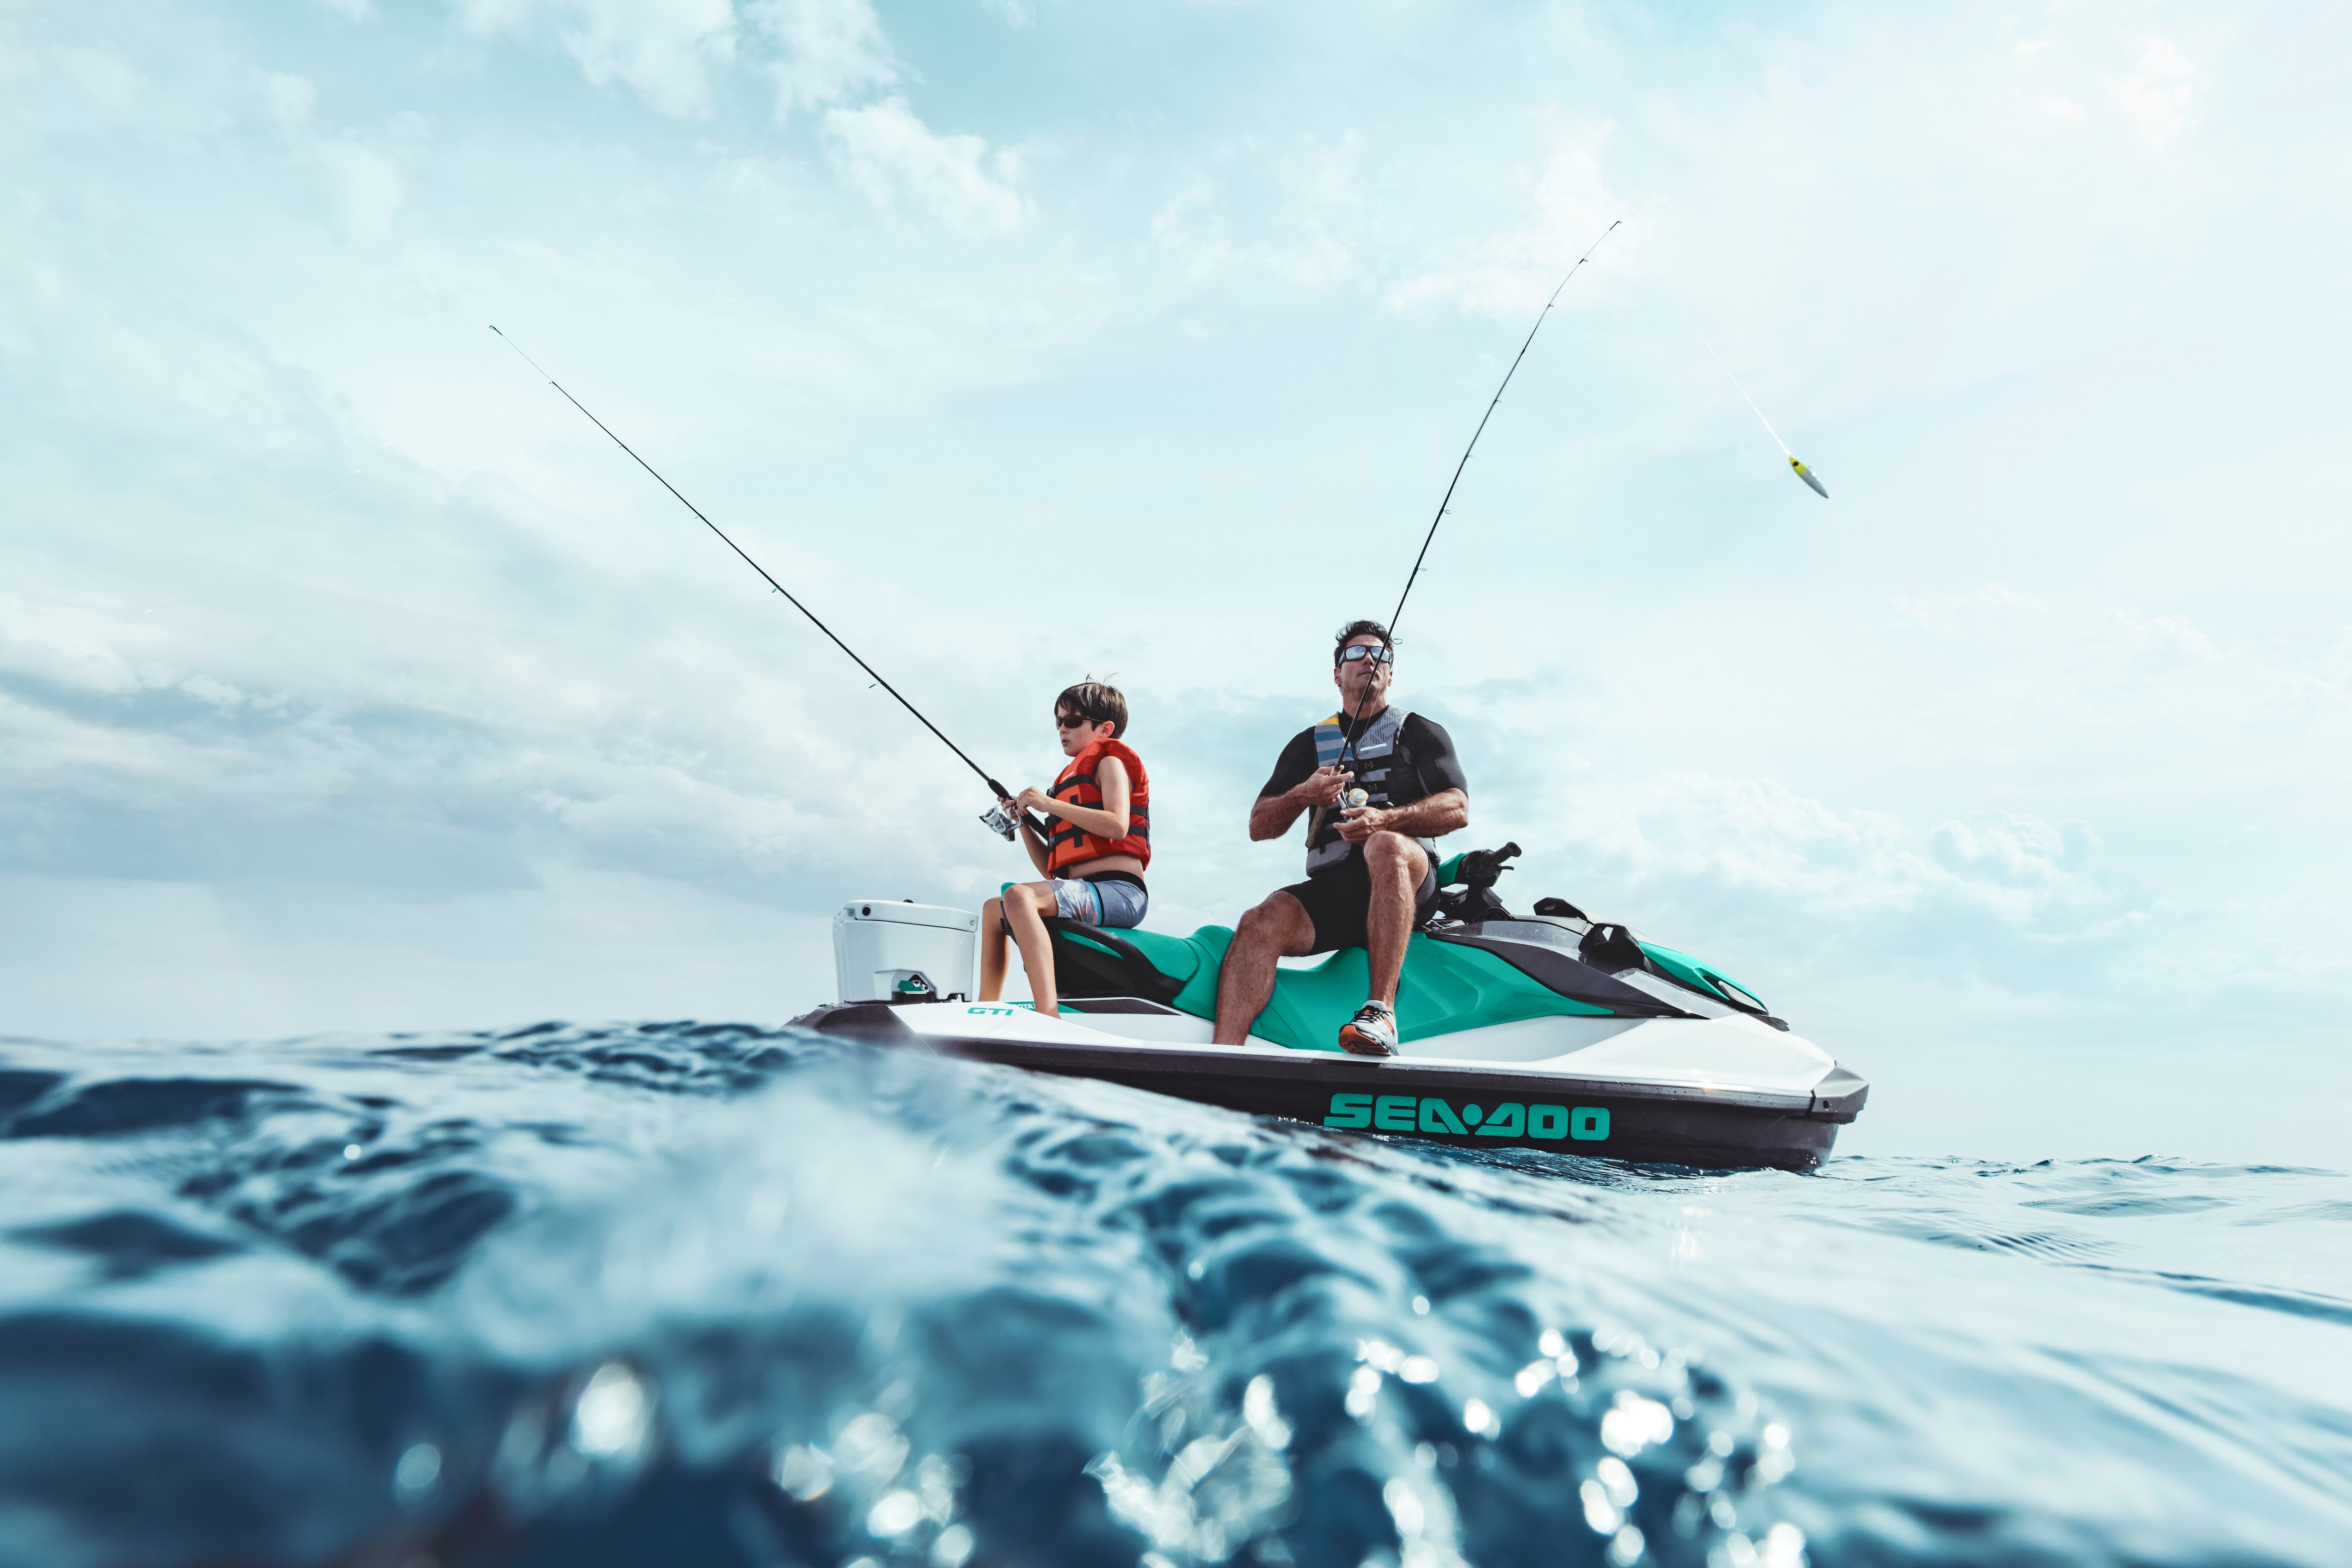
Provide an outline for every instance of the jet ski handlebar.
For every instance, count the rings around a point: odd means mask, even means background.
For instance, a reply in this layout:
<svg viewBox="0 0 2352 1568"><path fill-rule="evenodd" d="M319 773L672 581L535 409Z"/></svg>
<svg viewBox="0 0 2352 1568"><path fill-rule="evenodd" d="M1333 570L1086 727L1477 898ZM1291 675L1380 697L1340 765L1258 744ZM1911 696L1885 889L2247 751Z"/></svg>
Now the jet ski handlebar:
<svg viewBox="0 0 2352 1568"><path fill-rule="evenodd" d="M1451 921L1474 921L1512 918L1492 889L1502 872L1515 868L1505 863L1523 852L1516 843L1507 843L1499 848L1471 851L1463 855L1436 900L1433 919Z"/></svg>
<svg viewBox="0 0 2352 1568"><path fill-rule="evenodd" d="M1472 851L1465 855L1456 875L1456 882L1474 889L1487 889L1493 887L1502 873L1515 868L1505 863L1523 853L1520 847L1513 841L1497 849Z"/></svg>

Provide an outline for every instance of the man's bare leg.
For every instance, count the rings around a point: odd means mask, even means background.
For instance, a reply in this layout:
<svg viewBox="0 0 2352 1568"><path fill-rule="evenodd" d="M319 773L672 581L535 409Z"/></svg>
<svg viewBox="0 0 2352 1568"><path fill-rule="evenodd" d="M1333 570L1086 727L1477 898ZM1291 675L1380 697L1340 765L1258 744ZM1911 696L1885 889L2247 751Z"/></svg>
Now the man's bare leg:
<svg viewBox="0 0 2352 1568"><path fill-rule="evenodd" d="M1277 957L1305 955L1314 945L1314 923L1300 902L1287 892L1276 891L1241 917L1221 967L1213 1044L1241 1046L1270 997L1276 978Z"/></svg>
<svg viewBox="0 0 2352 1568"><path fill-rule="evenodd" d="M1394 1008L1403 959L1412 929L1417 892L1428 870L1428 858L1417 841L1400 834L1381 830L1367 839L1363 847L1371 887L1367 910L1367 943L1370 964L1370 1000Z"/></svg>

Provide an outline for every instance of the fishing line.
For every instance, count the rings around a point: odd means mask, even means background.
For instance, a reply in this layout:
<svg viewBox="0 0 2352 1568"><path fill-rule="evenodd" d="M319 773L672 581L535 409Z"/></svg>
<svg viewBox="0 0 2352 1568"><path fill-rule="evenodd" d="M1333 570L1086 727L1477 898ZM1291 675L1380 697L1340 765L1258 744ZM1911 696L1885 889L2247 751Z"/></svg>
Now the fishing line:
<svg viewBox="0 0 2352 1568"><path fill-rule="evenodd" d="M1688 311L1673 293L1666 291L1670 301L1757 416L1768 433L1783 452L1795 473L1824 500L1829 499L1828 491L1805 463L1797 458L1771 426L1760 408Z"/></svg>
<svg viewBox="0 0 2352 1568"><path fill-rule="evenodd" d="M1612 222L1563 277L1550 295L1511 363L1468 443L1430 525L1388 626L1389 649L1392 658L1395 631L1438 528L1449 509L1451 499L1482 434L1544 321L1569 282L1622 220ZM1371 680L1368 680L1344 736L1338 761L1344 763L1359 740L1363 705L1372 691ZM1319 807L1310 821L1308 837L1311 842L1329 807Z"/></svg>
<svg viewBox="0 0 2352 1568"><path fill-rule="evenodd" d="M661 475L493 323L489 329L576 408L644 468L825 636L975 773L1001 801L1012 794L991 776L810 610ZM989 823L1009 839L1013 837L1009 823L1000 827L992 820Z"/></svg>

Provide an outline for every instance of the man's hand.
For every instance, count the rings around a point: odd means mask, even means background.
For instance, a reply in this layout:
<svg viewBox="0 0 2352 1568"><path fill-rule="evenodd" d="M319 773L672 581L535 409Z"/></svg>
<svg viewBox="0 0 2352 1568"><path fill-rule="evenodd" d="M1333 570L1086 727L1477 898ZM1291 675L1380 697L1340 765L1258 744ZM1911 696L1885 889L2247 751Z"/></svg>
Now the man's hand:
<svg viewBox="0 0 2352 1568"><path fill-rule="evenodd" d="M1319 767L1289 793L1301 806L1323 807L1336 801L1350 781L1351 775L1344 770L1336 766Z"/></svg>
<svg viewBox="0 0 2352 1568"><path fill-rule="evenodd" d="M1053 798L1035 786L1030 786L1023 790L1015 802L1012 803L1013 809L1020 812L1033 811L1050 816L1055 814Z"/></svg>
<svg viewBox="0 0 2352 1568"><path fill-rule="evenodd" d="M1336 766L1317 769L1297 784L1281 794L1259 797L1251 809L1249 831L1252 841L1263 841L1281 837L1309 808L1327 808L1338 800L1352 780L1346 771Z"/></svg>
<svg viewBox="0 0 2352 1568"><path fill-rule="evenodd" d="M1401 806L1353 808L1344 813L1339 831L1347 841L1360 844L1372 833L1386 830L1414 838L1435 837L1466 826L1468 819L1466 793L1455 787Z"/></svg>

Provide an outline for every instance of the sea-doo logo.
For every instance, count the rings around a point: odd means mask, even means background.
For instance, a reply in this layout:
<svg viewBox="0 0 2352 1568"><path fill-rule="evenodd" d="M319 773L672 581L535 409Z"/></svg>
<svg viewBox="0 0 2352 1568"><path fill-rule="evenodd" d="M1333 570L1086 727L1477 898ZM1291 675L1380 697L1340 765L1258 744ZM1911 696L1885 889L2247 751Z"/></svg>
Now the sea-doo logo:
<svg viewBox="0 0 2352 1568"><path fill-rule="evenodd" d="M1610 1129L1610 1112L1606 1108L1539 1105L1507 1102L1487 1110L1471 1102L1457 1109L1444 1098L1336 1093L1322 1125L1346 1129L1373 1128L1380 1131L1547 1140L1606 1141Z"/></svg>

